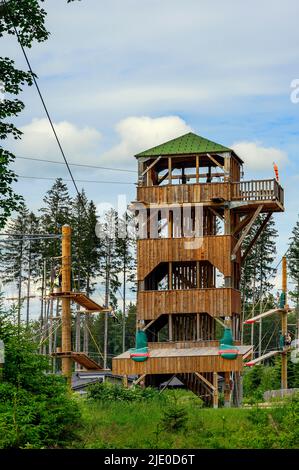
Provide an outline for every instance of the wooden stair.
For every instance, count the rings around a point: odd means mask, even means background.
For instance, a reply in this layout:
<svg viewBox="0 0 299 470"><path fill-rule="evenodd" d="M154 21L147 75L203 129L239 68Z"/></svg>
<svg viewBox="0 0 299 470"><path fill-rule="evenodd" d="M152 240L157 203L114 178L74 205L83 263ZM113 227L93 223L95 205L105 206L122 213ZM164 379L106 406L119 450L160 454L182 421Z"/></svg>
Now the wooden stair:
<svg viewBox="0 0 299 470"><path fill-rule="evenodd" d="M87 313L100 312L104 312L111 311L111 309L108 309L101 306L91 299L84 293L80 292L75 292L69 291L71 292L56 292L50 293L51 297L60 298L69 298L84 308Z"/></svg>
<svg viewBox="0 0 299 470"><path fill-rule="evenodd" d="M200 379L195 373L184 373L182 374L178 374L176 375L179 380L184 383L184 385L196 395L202 399L206 405L211 405L213 402L212 390L202 381ZM211 383L213 378L209 377L211 373L203 373L202 375L207 378Z"/></svg>
<svg viewBox="0 0 299 470"><path fill-rule="evenodd" d="M60 358L67 357L71 358L76 362L87 370L103 370L103 369L97 362L92 359L86 354L82 352L75 352L69 351L71 352L57 352L52 354L52 356L58 357Z"/></svg>
<svg viewBox="0 0 299 470"><path fill-rule="evenodd" d="M280 309L282 308L275 308L277 309L272 309L256 316L248 319L242 323L247 324L252 324L262 319L274 314L278 314L286 312L286 313L290 313L294 311L294 309L292 308Z"/></svg>

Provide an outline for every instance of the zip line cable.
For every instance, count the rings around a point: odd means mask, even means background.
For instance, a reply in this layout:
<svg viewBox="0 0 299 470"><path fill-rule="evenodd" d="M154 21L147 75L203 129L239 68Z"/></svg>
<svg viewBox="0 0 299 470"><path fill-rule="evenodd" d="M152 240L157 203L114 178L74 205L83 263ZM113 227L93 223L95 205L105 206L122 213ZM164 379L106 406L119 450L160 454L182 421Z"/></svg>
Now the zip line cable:
<svg viewBox="0 0 299 470"><path fill-rule="evenodd" d="M111 171L124 172L132 173L137 174L138 172L134 170L130 170L122 168L117 168L101 166L88 164L84 164L74 163L68 162L70 167L71 166L82 167L98 169L102 169ZM25 157L17 156L14 158L19 159L27 160L55 164L64 165L64 162L61 162L52 160L42 159L31 157Z"/></svg>
<svg viewBox="0 0 299 470"><path fill-rule="evenodd" d="M135 185L135 183L131 182L116 181L112 181L92 180L82 180L77 179L74 181L86 183L106 184L118 184L131 185ZM54 181L58 178L52 177L28 176L20 175L19 175L18 174L18 178L32 179L41 180L54 180ZM68 182L72 182L72 180L61 178L62 181ZM81 200L81 196L80 194L80 198ZM83 201L82 204L84 204Z"/></svg>
<svg viewBox="0 0 299 470"><path fill-rule="evenodd" d="M28 57L19 35L16 27L10 14L9 8L6 0L3 0L4 5L12 23L18 42L20 46L26 62L32 77L32 79L36 88L43 107L49 122L54 135L56 141L66 166L79 199L84 211L87 212L85 205L78 188L69 165L63 149L57 134L53 123L47 107L43 97L36 79Z"/></svg>

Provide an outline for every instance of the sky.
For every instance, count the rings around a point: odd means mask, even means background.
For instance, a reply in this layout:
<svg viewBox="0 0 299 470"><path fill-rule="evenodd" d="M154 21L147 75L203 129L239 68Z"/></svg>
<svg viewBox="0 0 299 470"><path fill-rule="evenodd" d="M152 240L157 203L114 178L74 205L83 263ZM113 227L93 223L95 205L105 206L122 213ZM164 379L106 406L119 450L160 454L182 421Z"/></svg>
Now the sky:
<svg viewBox="0 0 299 470"><path fill-rule="evenodd" d="M35 45L27 52L69 162L131 170L125 171L72 167L75 179L97 181L97 183L77 183L100 208L105 204L117 205L118 195L124 195L128 202L135 199L136 161L133 154L190 131L235 149L245 161L245 179L273 178L272 164L275 159L279 167L281 183L285 189L286 212L275 216L279 232L278 256L286 251L291 231L298 217L299 183L298 137L299 103L291 101L291 92L297 98L294 80L299 78L299 30L298 25L299 3L295 0L253 0L247 3L236 0L85 0L68 4L63 0L45 0L44 7L48 13L46 23L51 35L47 42ZM25 89L22 98L27 108L15 121L24 133L22 141L8 143L17 156L63 161L34 87ZM63 165L17 159L14 167L18 175L69 178ZM29 207L36 210L53 181L19 178L16 190L24 196ZM15 38L1 39L1 54L14 58L20 68L25 68L25 62ZM69 182L70 194L75 193Z"/></svg>

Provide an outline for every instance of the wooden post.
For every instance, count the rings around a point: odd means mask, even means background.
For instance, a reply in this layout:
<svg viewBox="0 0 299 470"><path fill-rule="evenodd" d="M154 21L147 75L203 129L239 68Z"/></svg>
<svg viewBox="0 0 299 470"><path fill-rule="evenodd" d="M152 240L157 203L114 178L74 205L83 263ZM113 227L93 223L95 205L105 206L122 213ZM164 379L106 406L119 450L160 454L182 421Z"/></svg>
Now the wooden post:
<svg viewBox="0 0 299 470"><path fill-rule="evenodd" d="M218 408L219 395L218 394L218 374L217 372L213 372L213 384L214 388L213 395L213 408Z"/></svg>
<svg viewBox="0 0 299 470"><path fill-rule="evenodd" d="M128 388L128 377L129 376L125 375L123 377L123 386L124 388Z"/></svg>
<svg viewBox="0 0 299 470"><path fill-rule="evenodd" d="M62 228L62 293L68 293L71 291L71 227L65 224ZM62 340L61 347L62 353L71 352L71 321L70 298L66 297L62 297ZM72 365L72 361L71 357L62 357L62 372L67 378L69 384L71 383Z"/></svg>
<svg viewBox="0 0 299 470"><path fill-rule="evenodd" d="M168 182L170 186L172 183L172 164L171 157L168 157Z"/></svg>
<svg viewBox="0 0 299 470"><path fill-rule="evenodd" d="M230 399L231 395L230 384L230 372L225 372L225 376L224 393L224 407L230 407Z"/></svg>
<svg viewBox="0 0 299 470"><path fill-rule="evenodd" d="M282 260L282 291L285 295L285 310L281 314L281 333L284 338L287 334L287 261L285 255ZM281 389L288 389L287 370L287 352L283 352L281 356Z"/></svg>
<svg viewBox="0 0 299 470"><path fill-rule="evenodd" d="M196 155L196 183L199 183L199 155Z"/></svg>
<svg viewBox="0 0 299 470"><path fill-rule="evenodd" d="M169 341L173 341L173 327L172 316L170 313L168 316L168 321L169 337Z"/></svg>

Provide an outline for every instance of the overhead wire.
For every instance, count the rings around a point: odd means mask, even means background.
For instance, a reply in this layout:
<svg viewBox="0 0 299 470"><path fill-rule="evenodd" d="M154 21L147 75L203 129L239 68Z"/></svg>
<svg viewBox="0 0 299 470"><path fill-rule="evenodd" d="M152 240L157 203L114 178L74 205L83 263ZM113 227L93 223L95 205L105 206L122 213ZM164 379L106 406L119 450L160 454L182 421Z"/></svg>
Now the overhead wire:
<svg viewBox="0 0 299 470"><path fill-rule="evenodd" d="M75 181L83 183L87 183L104 184L119 184L130 185L134 185L137 184L132 182L116 181L95 180L86 180L76 179ZM32 176L18 175L18 178L30 179L43 180L54 180L54 181L58 178L54 177L50 177ZM61 178L61 180L66 182L70 182L73 180L64 179L66 178ZM80 197L81 199L81 194Z"/></svg>
<svg viewBox="0 0 299 470"><path fill-rule="evenodd" d="M108 167L96 165L86 164L82 164L70 162L68 162L70 167L71 166L81 167L85 168L102 169L110 171L123 172L132 173L137 174L138 172L134 170L131 170L123 168L118 168ZM15 158L18 159L28 160L54 164L64 165L64 162L57 161L45 159L41 159L33 157L16 156Z"/></svg>

